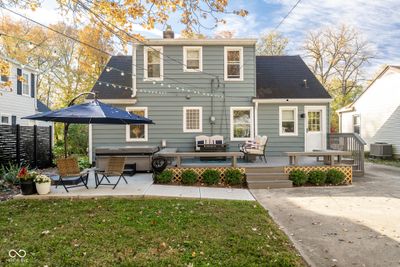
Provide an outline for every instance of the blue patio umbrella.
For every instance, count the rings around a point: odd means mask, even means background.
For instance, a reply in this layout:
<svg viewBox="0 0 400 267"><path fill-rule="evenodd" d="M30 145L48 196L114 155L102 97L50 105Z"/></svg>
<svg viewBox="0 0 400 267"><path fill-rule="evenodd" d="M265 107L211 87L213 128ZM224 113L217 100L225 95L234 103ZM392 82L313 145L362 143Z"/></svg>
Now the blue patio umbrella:
<svg viewBox="0 0 400 267"><path fill-rule="evenodd" d="M103 103L97 100L95 93L89 92L80 94L73 99L68 106L69 107L58 110L40 113L22 118L23 119L56 122L61 122L65 123L64 132L64 139L65 157L67 157L67 136L69 124L73 123L78 124L153 124L152 120L109 105ZM94 95L94 99L87 103L77 105L73 105L75 100L82 95L87 95L89 94Z"/></svg>

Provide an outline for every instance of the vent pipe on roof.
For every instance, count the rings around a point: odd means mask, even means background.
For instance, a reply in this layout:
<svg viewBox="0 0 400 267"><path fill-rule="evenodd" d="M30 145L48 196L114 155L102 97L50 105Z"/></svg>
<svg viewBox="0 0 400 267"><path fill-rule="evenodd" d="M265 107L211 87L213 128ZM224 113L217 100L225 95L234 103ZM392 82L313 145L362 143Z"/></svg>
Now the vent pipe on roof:
<svg viewBox="0 0 400 267"><path fill-rule="evenodd" d="M307 79L304 79L303 82L303 86L306 88L308 88Z"/></svg>
<svg viewBox="0 0 400 267"><path fill-rule="evenodd" d="M168 24L165 31L163 31L163 38L166 39L174 39L174 31L173 31L171 26L169 25Z"/></svg>

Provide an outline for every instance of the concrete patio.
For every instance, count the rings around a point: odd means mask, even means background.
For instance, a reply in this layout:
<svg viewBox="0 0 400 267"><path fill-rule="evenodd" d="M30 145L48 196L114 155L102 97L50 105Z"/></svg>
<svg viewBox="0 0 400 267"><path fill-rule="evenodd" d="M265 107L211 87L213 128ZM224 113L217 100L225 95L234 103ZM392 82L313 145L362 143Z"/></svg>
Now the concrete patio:
<svg viewBox="0 0 400 267"><path fill-rule="evenodd" d="M46 198L68 198L72 197L83 198L106 197L129 197L133 198L154 197L194 198L197 199L215 199L238 200L243 200L254 201L254 198L247 188L227 188L209 187L193 186L167 185L153 184L152 174L146 173L139 173L133 176L126 176L128 183L127 185L123 180L113 191L112 186L101 185L96 190L95 186L93 173L91 173L89 178L88 189L84 187L72 188L68 192L61 186L56 187L52 185L51 192L47 195L35 195L25 196L19 195L15 198L37 198L41 199ZM116 181L117 177L110 177L110 182L112 183Z"/></svg>

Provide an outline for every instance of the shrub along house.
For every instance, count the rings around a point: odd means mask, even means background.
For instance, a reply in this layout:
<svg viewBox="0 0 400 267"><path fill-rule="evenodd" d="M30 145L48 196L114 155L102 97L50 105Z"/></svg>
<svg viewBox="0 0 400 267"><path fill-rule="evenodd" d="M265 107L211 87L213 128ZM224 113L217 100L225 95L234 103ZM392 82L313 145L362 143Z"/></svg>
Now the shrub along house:
<svg viewBox="0 0 400 267"><path fill-rule="evenodd" d="M195 137L201 135L221 135L231 151L238 151L237 145L258 135L265 135L269 136L267 152L267 156L283 156L285 151L301 151L326 148L328 125L330 96L308 68L299 56L267 56L259 57L255 55L256 39L174 39L172 31L166 31L163 39L148 40L145 45L139 43L133 47L132 56L112 56L92 90L97 93L99 99L104 102L113 104L134 113L150 117L157 124L124 126L116 125L91 125L89 129L89 144L90 156L94 161L93 154L96 147L112 146L116 147L149 145L161 147L162 143L168 147L176 148L180 151L193 151L195 146Z"/></svg>

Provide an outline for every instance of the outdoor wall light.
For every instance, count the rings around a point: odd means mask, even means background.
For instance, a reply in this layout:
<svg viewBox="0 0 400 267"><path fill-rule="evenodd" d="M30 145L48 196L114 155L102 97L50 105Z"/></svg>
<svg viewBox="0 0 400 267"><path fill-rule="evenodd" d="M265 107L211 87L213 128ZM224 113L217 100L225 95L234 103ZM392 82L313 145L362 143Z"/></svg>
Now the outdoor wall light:
<svg viewBox="0 0 400 267"><path fill-rule="evenodd" d="M210 122L210 124L215 124L216 118L214 116L210 116L209 120Z"/></svg>
<svg viewBox="0 0 400 267"><path fill-rule="evenodd" d="M192 98L191 97L188 93L188 95L186 95L186 99L188 100Z"/></svg>
<svg viewBox="0 0 400 267"><path fill-rule="evenodd" d="M300 116L300 118L305 118L305 113L301 113Z"/></svg>

